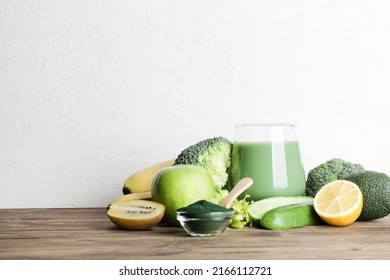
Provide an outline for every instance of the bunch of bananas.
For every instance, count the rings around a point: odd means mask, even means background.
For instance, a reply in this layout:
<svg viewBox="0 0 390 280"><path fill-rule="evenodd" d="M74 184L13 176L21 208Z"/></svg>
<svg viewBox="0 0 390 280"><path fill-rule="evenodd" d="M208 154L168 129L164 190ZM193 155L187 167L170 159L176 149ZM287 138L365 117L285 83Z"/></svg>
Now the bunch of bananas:
<svg viewBox="0 0 390 280"><path fill-rule="evenodd" d="M155 176L162 168L172 166L176 160L172 159L148 167L132 174L125 182L122 190L124 195L125 196L120 198L121 200L126 199L126 200L147 199L151 199L151 190L153 179Z"/></svg>

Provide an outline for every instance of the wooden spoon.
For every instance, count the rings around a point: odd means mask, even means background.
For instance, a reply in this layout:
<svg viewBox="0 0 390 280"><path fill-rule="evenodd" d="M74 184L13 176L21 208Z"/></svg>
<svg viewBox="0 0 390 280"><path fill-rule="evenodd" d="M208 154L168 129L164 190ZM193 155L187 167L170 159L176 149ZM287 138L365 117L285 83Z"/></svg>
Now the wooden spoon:
<svg viewBox="0 0 390 280"><path fill-rule="evenodd" d="M238 182L230 192L226 198L220 202L220 205L227 208L230 208L231 205L234 201L239 195L250 187L253 183L253 179L249 178L243 178Z"/></svg>

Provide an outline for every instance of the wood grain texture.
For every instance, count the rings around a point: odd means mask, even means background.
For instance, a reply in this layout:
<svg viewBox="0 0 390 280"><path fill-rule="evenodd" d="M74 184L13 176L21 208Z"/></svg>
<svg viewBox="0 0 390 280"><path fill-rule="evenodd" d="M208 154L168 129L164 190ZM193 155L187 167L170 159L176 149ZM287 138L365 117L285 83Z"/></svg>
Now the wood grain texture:
<svg viewBox="0 0 390 280"><path fill-rule="evenodd" d="M368 222L356 222L349 226L340 228L329 226L316 226L280 231L275 231L248 227L241 230L229 229L219 236L203 238L188 236L181 227L173 227L157 226L147 231L128 231L119 229L113 225L106 215L106 210L102 208L85 209L4 209L0 210L0 259L38 259L42 260L51 259L73 259L77 260L88 259L101 259L105 260L116 259L134 259L139 260L162 259L272 259L276 260L293 259L303 260L322 259L390 259L390 217Z"/></svg>

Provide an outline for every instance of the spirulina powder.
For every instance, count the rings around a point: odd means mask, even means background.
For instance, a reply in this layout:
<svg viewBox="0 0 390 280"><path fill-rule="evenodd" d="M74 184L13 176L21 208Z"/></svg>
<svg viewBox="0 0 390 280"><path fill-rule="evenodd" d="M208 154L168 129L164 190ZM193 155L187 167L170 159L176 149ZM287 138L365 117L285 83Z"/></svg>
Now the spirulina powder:
<svg viewBox="0 0 390 280"><path fill-rule="evenodd" d="M209 202L205 200L200 200L187 206L179 209L177 211L194 214L203 214L217 212L230 212L231 210L214 203Z"/></svg>

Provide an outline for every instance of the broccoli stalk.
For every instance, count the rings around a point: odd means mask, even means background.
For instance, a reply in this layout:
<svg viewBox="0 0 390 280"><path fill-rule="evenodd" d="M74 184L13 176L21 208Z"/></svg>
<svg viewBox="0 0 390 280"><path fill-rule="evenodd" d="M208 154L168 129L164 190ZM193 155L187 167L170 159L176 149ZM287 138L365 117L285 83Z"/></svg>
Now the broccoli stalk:
<svg viewBox="0 0 390 280"><path fill-rule="evenodd" d="M306 195L314 197L319 190L325 185L333 181L341 179L347 176L364 170L363 166L359 164L350 163L338 158L335 158L323 163L309 171L308 174L306 184Z"/></svg>
<svg viewBox="0 0 390 280"><path fill-rule="evenodd" d="M206 139L188 147L181 152L175 160L174 165L183 164L188 164L199 165L203 167L208 170L212 177L214 181L217 192L218 191L225 186L228 178L228 170L230 166L231 154L232 143L225 138L221 137L215 137L213 138Z"/></svg>

